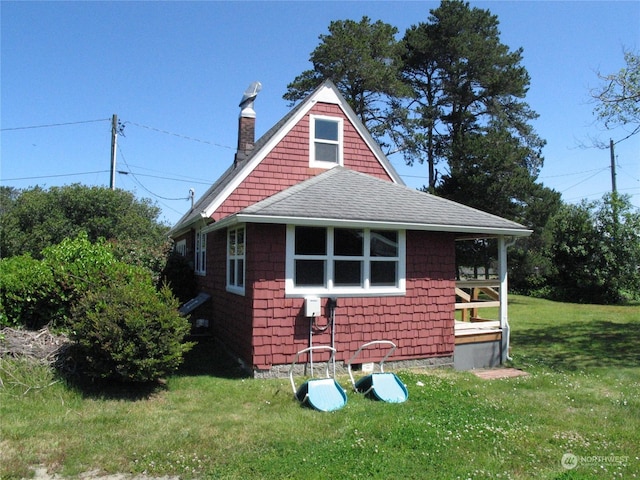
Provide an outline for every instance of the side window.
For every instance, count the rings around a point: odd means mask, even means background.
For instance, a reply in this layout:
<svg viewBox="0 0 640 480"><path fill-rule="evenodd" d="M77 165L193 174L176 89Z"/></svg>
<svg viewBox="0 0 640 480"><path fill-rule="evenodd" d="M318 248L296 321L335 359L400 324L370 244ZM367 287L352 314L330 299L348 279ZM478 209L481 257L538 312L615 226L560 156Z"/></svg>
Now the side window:
<svg viewBox="0 0 640 480"><path fill-rule="evenodd" d="M228 229L227 246L227 290L235 293L244 294L245 282L245 259L246 231L244 226L240 227Z"/></svg>
<svg viewBox="0 0 640 480"><path fill-rule="evenodd" d="M197 275L206 275L206 243L207 235L200 230L196 230L195 249L195 264L194 270Z"/></svg>
<svg viewBox="0 0 640 480"><path fill-rule="evenodd" d="M343 164L342 157L343 147L342 143L343 133L343 122L341 118L325 117L312 115L310 118L310 167L330 168L334 166Z"/></svg>
<svg viewBox="0 0 640 480"><path fill-rule="evenodd" d="M186 239L182 239L176 243L174 248L176 253L182 256L186 256L187 249L186 248Z"/></svg>

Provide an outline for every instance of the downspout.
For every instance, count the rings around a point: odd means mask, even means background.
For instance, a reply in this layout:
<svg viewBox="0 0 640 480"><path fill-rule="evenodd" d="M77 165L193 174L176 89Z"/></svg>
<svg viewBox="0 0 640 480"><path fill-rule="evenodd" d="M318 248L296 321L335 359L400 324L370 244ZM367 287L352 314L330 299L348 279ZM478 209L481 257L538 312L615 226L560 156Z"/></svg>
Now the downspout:
<svg viewBox="0 0 640 480"><path fill-rule="evenodd" d="M330 307L331 315L331 347L335 349L335 312L337 305L337 298L334 297L329 299L328 304L329 309ZM336 374L335 359L335 354L333 360L333 377L334 379Z"/></svg>
<svg viewBox="0 0 640 480"><path fill-rule="evenodd" d="M509 355L510 341L510 326L508 320L508 290L507 267L507 249L515 243L515 238L508 242L503 235L498 238L499 277L500 283L499 309L500 325L502 332L502 338L501 365L506 361L513 361Z"/></svg>

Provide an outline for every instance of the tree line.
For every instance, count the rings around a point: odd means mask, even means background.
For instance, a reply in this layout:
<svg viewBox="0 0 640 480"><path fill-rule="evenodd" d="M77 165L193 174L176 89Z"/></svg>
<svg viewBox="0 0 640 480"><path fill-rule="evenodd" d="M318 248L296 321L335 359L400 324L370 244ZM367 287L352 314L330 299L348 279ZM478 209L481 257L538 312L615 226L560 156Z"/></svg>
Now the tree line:
<svg viewBox="0 0 640 480"><path fill-rule="evenodd" d="M431 10L427 20L409 27L399 39L397 27L365 16L360 20L338 20L330 23L327 34L319 35L320 44L310 53L311 69L304 71L289 84L283 97L293 104L302 99L323 80L331 79L359 117L388 154L401 154L408 165L425 165L428 181L423 190L521 223L534 231L531 237L519 240L510 251L510 283L517 291L582 302L617 302L638 295L639 243L638 216L628 198L614 193L593 204L585 202L577 206L563 205L560 194L537 181L543 162L544 139L539 137L530 123L539 116L525 101L531 78L522 63L523 49L512 50L500 40L499 19L488 10L469 6L467 2L451 0ZM638 54L625 52L627 67L615 75L599 75L604 88L593 91L597 118L607 125L631 125L631 135L639 132L639 93ZM483 268L486 272L495 260L494 241L460 242L457 249L459 267ZM628 242L623 251L618 247L620 241ZM615 269L617 280L612 281L610 274ZM619 231L612 237L612 224Z"/></svg>

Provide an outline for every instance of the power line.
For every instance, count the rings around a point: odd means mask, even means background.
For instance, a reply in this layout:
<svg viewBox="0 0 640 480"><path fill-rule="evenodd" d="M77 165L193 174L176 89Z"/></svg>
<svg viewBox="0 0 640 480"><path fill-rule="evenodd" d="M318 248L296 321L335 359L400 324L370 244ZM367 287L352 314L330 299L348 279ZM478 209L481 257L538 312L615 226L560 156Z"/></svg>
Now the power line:
<svg viewBox="0 0 640 480"><path fill-rule="evenodd" d="M592 197L597 197L599 198L606 194L611 193L611 190L606 190L604 191L596 192L577 197L566 198L565 200L571 202L571 201L584 199ZM620 192L631 192L636 190L640 190L640 187L633 187L629 188L623 188L617 190ZM627 193L630 197L634 197L640 194L640 193Z"/></svg>
<svg viewBox="0 0 640 480"><path fill-rule="evenodd" d="M587 181L595 177L604 171L609 170L609 167L602 167L604 168L598 170L597 172L592 175L578 182L573 185L562 190L562 194L563 193Z"/></svg>
<svg viewBox="0 0 640 480"><path fill-rule="evenodd" d="M33 129L55 127L72 125L83 124L110 121L109 117L108 119L104 119L90 120L71 122L50 124L39 125L25 126L18 127L4 128L0 129L0 131L9 131L20 130Z"/></svg>
<svg viewBox="0 0 640 480"><path fill-rule="evenodd" d="M138 176L154 178L165 180L178 181L186 183L194 183L212 186L213 182L212 181L206 182L208 181L195 180L185 177L185 179L162 176L147 174L135 173L131 170L131 166L127 165L131 171L126 172L122 171L118 171L118 173L125 174L130 174Z"/></svg>
<svg viewBox="0 0 640 480"><path fill-rule="evenodd" d="M10 181L26 180L39 179L54 178L58 177L77 176L91 174L105 173L110 171L108 170L101 170L99 171L82 172L74 173L63 174L49 175L39 176L23 177L11 178L2 180L3 182Z"/></svg>
<svg viewBox="0 0 640 480"><path fill-rule="evenodd" d="M180 181L199 183L210 185L214 182L212 181L204 182L197 178L189 176L177 174L172 172L167 172L160 170L145 167L137 165L129 164L129 166L137 169L169 175L172 177L162 177L158 176L157 178ZM142 176L150 176L152 175L146 174L137 173L137 175Z"/></svg>
<svg viewBox="0 0 640 480"><path fill-rule="evenodd" d="M625 170L621 168L620 167L622 166L618 165L619 169L619 171L621 170L624 174L633 180L637 181L635 182L640 182L640 178L637 177L632 175Z"/></svg>
<svg viewBox="0 0 640 480"><path fill-rule="evenodd" d="M129 172L121 171L117 172L126 175L131 175L136 184L137 184L148 193L155 197L165 200L170 201L185 200L189 200L190 197L172 198L165 197L157 194L153 192L146 187L142 183L131 170L130 166L128 164L120 146L117 147L121 155L123 161L129 170Z"/></svg>
<svg viewBox="0 0 640 480"><path fill-rule="evenodd" d="M169 135L188 140L211 145L223 148L229 149L233 149L233 147L228 146L205 140L204 140L189 136L172 132L154 127L144 125L134 122L130 121L126 121L123 125L130 124L142 128L158 132L164 134Z"/></svg>
<svg viewBox="0 0 640 480"><path fill-rule="evenodd" d="M567 173L555 175L546 175L538 177L542 180L542 179L555 178L562 177L579 175L587 173L596 172L594 171L600 172L604 170L601 166L600 168L587 170L578 172L571 173ZM610 167L605 167L608 168Z"/></svg>

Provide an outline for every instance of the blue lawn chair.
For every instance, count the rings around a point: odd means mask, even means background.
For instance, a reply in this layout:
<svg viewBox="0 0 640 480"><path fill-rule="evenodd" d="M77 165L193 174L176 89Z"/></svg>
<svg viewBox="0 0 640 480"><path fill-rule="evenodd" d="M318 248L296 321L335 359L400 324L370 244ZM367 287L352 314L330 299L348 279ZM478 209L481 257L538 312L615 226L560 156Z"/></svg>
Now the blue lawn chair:
<svg viewBox="0 0 640 480"><path fill-rule="evenodd" d="M295 398L302 404L320 411L333 411L341 408L347 403L347 398L346 393L334 378L330 377L329 372L329 364L333 362L336 350L332 347L328 346L314 346L302 350L297 353L289 371L290 380ZM310 355L316 350L331 350L331 355L326 364L325 378L311 378L305 382L297 389L293 377L294 368L300 356L308 351ZM310 374L313 376L313 370Z"/></svg>
<svg viewBox="0 0 640 480"><path fill-rule="evenodd" d="M401 403L407 400L408 396L408 390L402 381L393 373L385 373L383 364L386 360L395 350L396 346L393 342L385 340L379 340L366 343L361 346L350 359L348 363L348 371L353 387L355 391L382 401L393 403ZM389 351L382 359L379 363L379 372L374 372L363 377L355 382L351 366L362 350L374 345L385 345L389 347Z"/></svg>

